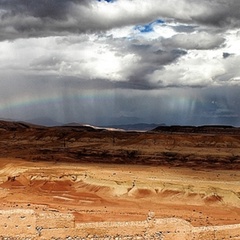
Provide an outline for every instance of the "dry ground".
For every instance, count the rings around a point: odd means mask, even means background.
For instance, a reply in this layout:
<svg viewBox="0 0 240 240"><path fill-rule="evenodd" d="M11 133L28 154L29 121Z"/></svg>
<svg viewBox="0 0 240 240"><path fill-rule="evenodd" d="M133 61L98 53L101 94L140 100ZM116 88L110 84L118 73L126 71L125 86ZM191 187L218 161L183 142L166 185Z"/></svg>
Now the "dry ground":
<svg viewBox="0 0 240 240"><path fill-rule="evenodd" d="M205 133L157 132L151 133L103 131L97 131L90 128L46 128L15 124L9 125L3 122L0 126L0 195L1 209L17 208L28 208L37 211L51 211L55 210L74 213L77 222L110 221L128 221L145 220L149 210L155 212L156 218L175 217L185 219L194 226L201 226L235 224L240 223L240 186L239 157L240 137L239 133L215 133L209 132Z"/></svg>
<svg viewBox="0 0 240 240"><path fill-rule="evenodd" d="M157 218L168 217L175 217L182 218L188 221L194 226L220 225L240 223L240 215L239 183L240 175L239 171L211 170L193 170L185 168L173 168L157 166L117 165L76 163L30 162L19 159L2 158L0 176L1 182L0 187L1 209L14 208L29 208L38 211L46 211L54 209L65 212L73 212L78 222L109 221L126 221L145 220L149 210L155 212Z"/></svg>

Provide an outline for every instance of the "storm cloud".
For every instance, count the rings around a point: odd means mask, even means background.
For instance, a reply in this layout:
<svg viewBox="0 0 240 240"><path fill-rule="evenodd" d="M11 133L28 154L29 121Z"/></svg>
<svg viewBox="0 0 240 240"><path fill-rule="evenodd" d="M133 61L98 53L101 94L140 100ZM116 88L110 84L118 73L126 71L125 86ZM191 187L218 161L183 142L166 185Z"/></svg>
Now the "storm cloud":
<svg viewBox="0 0 240 240"><path fill-rule="evenodd" d="M239 27L239 10L240 4L238 0L223 1L207 1L183 0L179 1L175 0L168 1L164 1L164 5L160 0L139 1L135 0L119 0L109 4L107 1L85 0L43 0L39 1L29 0L10 0L12 1L0 0L0 7L1 8L0 15L1 20L0 27L0 35L2 40L19 38L24 37L38 37L59 35L63 35L67 33L79 34L85 32L97 32L137 24L142 24L150 22L160 17L164 19L174 19L180 22L200 24L204 26L210 26L217 27L220 32L222 27L226 28L235 28Z"/></svg>
<svg viewBox="0 0 240 240"><path fill-rule="evenodd" d="M42 116L51 118L60 122L77 121L98 124L109 124L128 119L144 122L164 122L168 124L191 124L218 123L238 125L240 112L238 108L240 84L240 39L240 4L238 0L198 0L151 0L145 1L131 0L117 0L113 1L95 0L42 0L38 1L28 0L0 0L0 116L4 118L29 119Z"/></svg>

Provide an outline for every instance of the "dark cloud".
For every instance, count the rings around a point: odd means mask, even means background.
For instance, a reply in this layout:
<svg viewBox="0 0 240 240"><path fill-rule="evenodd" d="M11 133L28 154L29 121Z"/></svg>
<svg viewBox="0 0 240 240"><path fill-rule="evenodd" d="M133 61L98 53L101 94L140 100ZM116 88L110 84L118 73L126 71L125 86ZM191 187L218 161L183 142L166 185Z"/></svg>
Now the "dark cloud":
<svg viewBox="0 0 240 240"><path fill-rule="evenodd" d="M193 20L195 20L200 23L204 24L209 25L220 27L234 28L240 26L240 13L239 15L240 2L237 0L220 0L222 1L215 0L211 1L205 0L202 1L197 3L203 7L204 13L203 12L194 16L193 15Z"/></svg>
<svg viewBox="0 0 240 240"><path fill-rule="evenodd" d="M12 0L8 1L4 0L1 0L0 3L1 9L7 11L2 15L2 19L19 15L24 17L25 16L32 16L38 18L44 18L60 20L66 19L72 5L75 4L88 6L91 2L91 0L90 1L84 0L78 1L80 0L42 0L38 1L30 0Z"/></svg>
<svg viewBox="0 0 240 240"><path fill-rule="evenodd" d="M225 40L224 38L218 35L215 35L204 32L197 32L199 33L185 34L178 34L169 39L165 39L164 38L163 43L167 48L168 46L173 47L185 49L212 49L220 47L224 42Z"/></svg>
<svg viewBox="0 0 240 240"><path fill-rule="evenodd" d="M129 76L126 80L128 81L120 82L116 83L116 86L122 88L139 89L146 90L162 88L163 86L161 82L162 81L154 82L149 81L149 77L154 71L163 69L164 66L175 62L179 58L188 53L184 50L176 49L165 50L159 49L157 50L150 45L146 44L141 44L135 41L133 45L129 45L128 51L133 53L139 57L139 61L135 65L133 64L129 70Z"/></svg>
<svg viewBox="0 0 240 240"><path fill-rule="evenodd" d="M38 1L30 0L12 0L10 1L0 0L0 17L1 21L0 26L1 32L0 37L2 40L7 39L12 39L24 37L44 37L48 36L61 35L65 32L78 32L78 27L72 23L69 23L69 19L71 15L71 12L75 5L82 7L90 7L91 1L83 0L80 1L76 0L42 0Z"/></svg>
<svg viewBox="0 0 240 240"><path fill-rule="evenodd" d="M179 24L181 25L171 27L177 32L184 33L191 33L197 30L197 25L183 25Z"/></svg>
<svg viewBox="0 0 240 240"><path fill-rule="evenodd" d="M225 52L223 54L223 58L225 59L232 55L232 54Z"/></svg>
<svg viewBox="0 0 240 240"><path fill-rule="evenodd" d="M59 70L59 68L63 60L64 59L60 56L54 55L56 56L43 56L34 60L30 65L30 68L36 70L41 71L45 71L49 69L54 70Z"/></svg>
<svg viewBox="0 0 240 240"><path fill-rule="evenodd" d="M1 81L0 95L1 109L1 116L23 120L44 117L49 117L60 122L69 122L74 121L98 125L123 123L141 122L151 122L171 124L181 124L185 125L190 124L198 125L209 124L232 124L236 126L240 124L240 111L237 103L240 101L239 91L240 87L213 87L200 89L186 88L181 89L177 88L173 88L145 91L146 88L139 90L134 89L130 90L123 87L116 89L111 81L107 81L103 79L96 79L92 81L85 80L81 81L76 77L61 77L57 82L55 77L50 75L40 76L22 76L21 79L13 76L4 77L5 81ZM16 98L16 96L22 96L22 98ZM31 101L24 101L29 98ZM2 109L2 105L7 107ZM8 86L16 86L13 88ZM24 97L20 94L24 93Z"/></svg>
<svg viewBox="0 0 240 240"><path fill-rule="evenodd" d="M200 1L193 0L189 1L184 0L174 3L175 1L165 3L164 5L152 0L140 3L135 0L131 1L120 0L112 3L107 3L106 1L86 0L42 0L38 1L32 0L0 0L0 39L14 39L24 37L41 37L61 35L68 33L77 34L87 32L96 32L108 30L113 28L127 26L136 24L144 24L141 26L153 26L149 24L160 18L162 22L167 21L174 18L183 23L187 23L191 22L192 26L180 25L176 31L187 32L192 32L197 25L216 26L220 32L222 27L240 27L240 18L239 14L240 2L237 0L223 0L219 1L215 0L209 1L206 0Z"/></svg>

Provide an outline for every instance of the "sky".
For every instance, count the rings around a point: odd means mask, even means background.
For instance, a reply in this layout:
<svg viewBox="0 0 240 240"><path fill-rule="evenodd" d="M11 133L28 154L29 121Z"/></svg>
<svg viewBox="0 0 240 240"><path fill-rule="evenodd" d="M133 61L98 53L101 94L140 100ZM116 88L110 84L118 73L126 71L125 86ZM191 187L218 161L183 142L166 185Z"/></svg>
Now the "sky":
<svg viewBox="0 0 240 240"><path fill-rule="evenodd" d="M77 122L98 125L141 123L164 123L168 125L189 125L222 124L240 126L240 0L69 0L0 0L0 119L32 120L48 118L61 123Z"/></svg>

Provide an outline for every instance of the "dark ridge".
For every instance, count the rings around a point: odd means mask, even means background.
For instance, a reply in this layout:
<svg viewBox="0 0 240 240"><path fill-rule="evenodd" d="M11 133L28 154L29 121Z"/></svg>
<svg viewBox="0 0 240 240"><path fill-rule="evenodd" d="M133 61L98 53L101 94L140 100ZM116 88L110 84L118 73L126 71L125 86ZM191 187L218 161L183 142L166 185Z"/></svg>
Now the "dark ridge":
<svg viewBox="0 0 240 240"><path fill-rule="evenodd" d="M29 123L23 122L14 121L10 121L0 120L0 129L4 130L13 131L28 129L33 128L47 128L43 126L42 126Z"/></svg>
<svg viewBox="0 0 240 240"><path fill-rule="evenodd" d="M2 121L1 121L0 122L0 128L6 130L12 131L16 131L22 129L26 129L30 127L29 125L19 122Z"/></svg>
<svg viewBox="0 0 240 240"><path fill-rule="evenodd" d="M174 125L170 126L158 126L158 127L151 130L153 132L168 132L172 133L176 132L183 133L207 133L211 134L222 133L228 133L232 134L236 133L240 133L240 128L235 127L227 125L212 125L194 126L187 126Z"/></svg>
<svg viewBox="0 0 240 240"><path fill-rule="evenodd" d="M29 119L23 122L25 122L30 123L35 125L39 125L47 127L60 126L63 124L58 122L56 121L55 121L50 118L40 117L42 118Z"/></svg>
<svg viewBox="0 0 240 240"><path fill-rule="evenodd" d="M198 128L224 128L222 129L236 128L230 125L204 125L202 126L198 126Z"/></svg>
<svg viewBox="0 0 240 240"><path fill-rule="evenodd" d="M38 125L26 122L14 121L10 121L0 120L0 130L14 131L32 129L66 129L78 131L95 132L102 131L105 129L96 128L91 126L85 125L75 124L77 125L72 124L60 126L46 126Z"/></svg>

